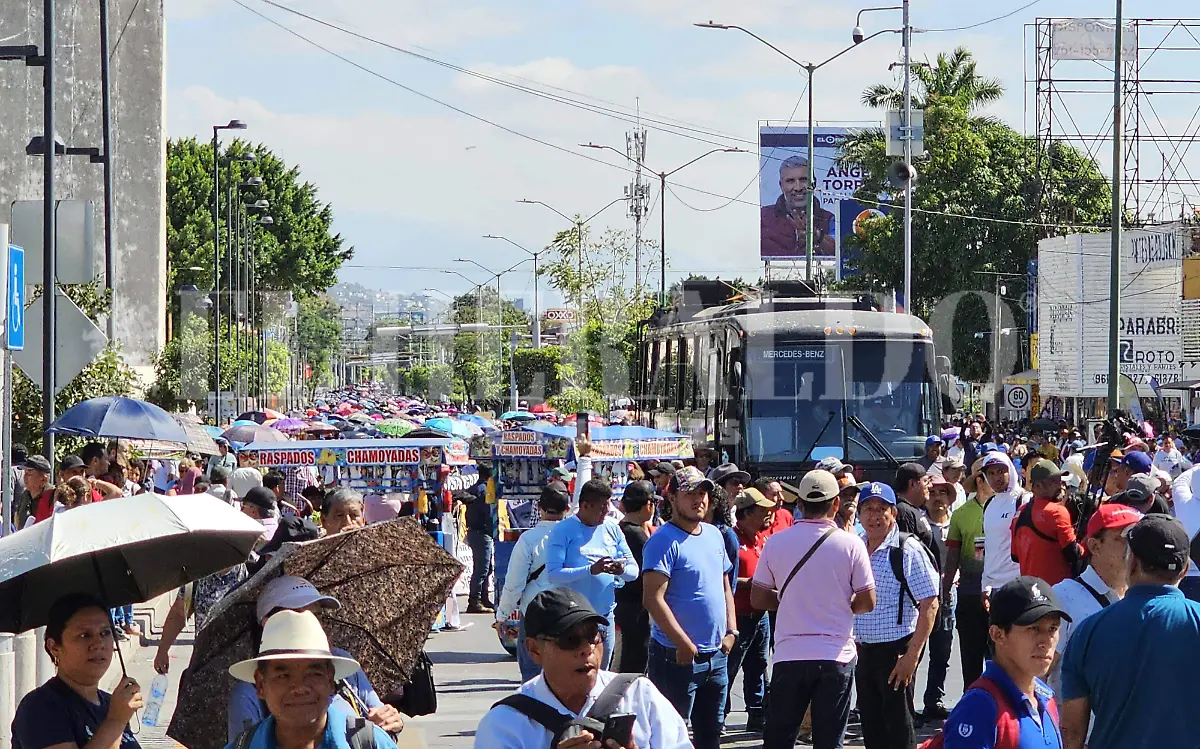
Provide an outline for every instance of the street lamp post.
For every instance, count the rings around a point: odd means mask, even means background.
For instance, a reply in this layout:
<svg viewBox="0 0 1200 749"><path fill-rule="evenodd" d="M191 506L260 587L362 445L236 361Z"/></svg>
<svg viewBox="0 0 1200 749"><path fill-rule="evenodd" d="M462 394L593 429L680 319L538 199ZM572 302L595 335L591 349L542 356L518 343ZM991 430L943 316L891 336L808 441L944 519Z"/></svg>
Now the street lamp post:
<svg viewBox="0 0 1200 749"><path fill-rule="evenodd" d="M665 306L666 302L665 285L665 213L666 179L674 174L712 154L719 153L747 153L743 148L722 148L709 151L670 171L657 173L660 183L660 304ZM610 150L624 157L633 163L654 173L655 171L636 159L631 158L628 154L610 146L588 143L579 145L586 148Z"/></svg>
<svg viewBox="0 0 1200 749"><path fill-rule="evenodd" d="M506 237L494 235L485 235L483 238L503 240L532 256L534 265L534 322L533 327L534 349L541 349L541 324L539 300L538 273L538 259L546 250L535 252L528 249Z"/></svg>
<svg viewBox="0 0 1200 749"><path fill-rule="evenodd" d="M583 230L588 223L616 203L629 199L627 195L612 201L585 219L581 220L570 217L546 203L538 200L518 199L517 203L541 205L573 224L576 230L576 246L579 283L579 291L577 297L577 310L582 317L583 274L582 269L582 253L584 241Z"/></svg>
<svg viewBox="0 0 1200 749"><path fill-rule="evenodd" d="M474 265L494 277L496 282L497 300L497 323L498 347L497 351L498 359L498 382L503 382L503 358L503 330L502 301L500 281L503 275L514 270L527 261L522 260L507 269L496 273L474 260L461 258L456 258L453 262L466 263Z"/></svg>
<svg viewBox="0 0 1200 749"><path fill-rule="evenodd" d="M853 37L855 43L820 63L815 64L799 61L748 29L736 25L718 24L710 21L693 25L702 28L729 30L738 30L750 36L790 61L807 73L807 96L808 108L807 131L807 156L808 172L807 176L805 241L806 247L806 280L811 282L813 278L815 224L815 165L814 161L815 139L813 80L816 71L837 59L864 42L885 33L905 33L906 46L910 35L903 30L885 29L864 37L861 28L856 26ZM907 294L911 253L906 250L906 304L910 304ZM864 12L901 9L901 6L882 8L868 8L859 12L859 19ZM908 70L906 53L906 67L905 90L908 99ZM905 26L907 31L907 12L908 0L904 0ZM912 162L909 155L905 163ZM906 232L906 242L911 233Z"/></svg>
<svg viewBox="0 0 1200 749"><path fill-rule="evenodd" d="M214 184L212 205L214 264L214 292L217 297L214 304L214 341L213 352L214 356L215 398L215 423L220 426L222 413L220 371L220 253L219 243L220 233L219 221L220 217L220 183L219 130L244 130L248 126L243 122L233 118L225 125L213 125L213 174Z"/></svg>

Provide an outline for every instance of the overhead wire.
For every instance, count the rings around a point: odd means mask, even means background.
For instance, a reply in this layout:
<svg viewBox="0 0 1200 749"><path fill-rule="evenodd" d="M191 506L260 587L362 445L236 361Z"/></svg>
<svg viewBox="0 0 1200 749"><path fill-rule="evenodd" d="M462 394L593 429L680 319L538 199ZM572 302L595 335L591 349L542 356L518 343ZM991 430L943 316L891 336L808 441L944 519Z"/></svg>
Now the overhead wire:
<svg viewBox="0 0 1200 749"><path fill-rule="evenodd" d="M1032 1L1007 13L976 23L963 26L937 29L923 29L922 33L938 33L970 30L1009 18L1041 2L1043 0L1032 0Z"/></svg>

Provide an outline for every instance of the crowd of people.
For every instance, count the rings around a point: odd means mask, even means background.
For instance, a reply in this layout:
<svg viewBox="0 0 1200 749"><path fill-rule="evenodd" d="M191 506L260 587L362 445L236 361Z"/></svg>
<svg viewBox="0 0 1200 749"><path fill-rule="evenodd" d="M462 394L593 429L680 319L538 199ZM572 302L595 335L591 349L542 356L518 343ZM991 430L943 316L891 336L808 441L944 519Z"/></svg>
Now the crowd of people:
<svg viewBox="0 0 1200 749"><path fill-rule="evenodd" d="M1190 558L1191 539L1200 531L1199 475L1181 441L1123 434L1119 448L1102 454L1068 428L1022 436L975 419L928 437L924 457L899 465L887 481L860 482L853 466L825 458L796 485L751 476L702 449L693 460L630 466L641 475L613 502L608 484L550 475L540 498L541 522L517 543L496 612L497 627L522 614L518 650L523 693L570 717L585 718L585 709L563 701L556 683L593 672L585 704L598 699L616 672L644 676L653 688L633 730L638 747L716 747L729 730L730 692L741 677L749 732L761 733L764 747L792 747L799 738L820 749L841 747L853 722L867 749L913 749L919 727L941 728L932 745L965 748L1191 746L1200 724L1187 707L1186 666L1172 670L1170 697L1148 688L1167 658L1190 659L1189 644L1200 635L1200 573ZM554 658L528 623L530 608L565 591L593 617L553 641L575 647L575 660ZM484 722L501 724L516 710L553 735L523 704L503 703ZM476 747L524 747L512 733L479 734ZM952 668L960 668L966 694L954 705L946 700L946 679ZM928 665L924 691L916 694L915 675L922 660ZM956 637L960 663L950 663ZM691 733L681 739L679 719Z"/></svg>
<svg viewBox="0 0 1200 749"><path fill-rule="evenodd" d="M897 465L886 480L861 481L854 466L825 457L796 484L753 476L702 447L691 460L634 463L622 493L591 474L590 442L576 439L576 463L549 471L537 503L537 523L515 543L500 591L489 589L496 522L485 464L474 486L456 495L473 561L468 612L493 614L500 630L515 620L520 689L485 714L474 739L477 747L717 747L733 729L731 692L740 679L747 721L736 729L760 735L763 747L840 747L854 730L868 749L914 749L919 727L941 728L929 746L981 749L1191 746L1200 722L1188 708L1192 654L1200 637L1200 573L1190 554L1200 524L1200 470L1174 440L1122 434L1120 448L1100 453L1067 429L1022 438L975 419L927 438L923 457ZM190 617L202 628L216 603L247 580L279 545L347 531L403 513L398 510L373 519L361 493L324 485L314 469L264 470L244 463L223 439L215 456L174 461L131 459L121 444L90 443L55 465L14 445L14 529L29 527L76 507L149 491L179 496L203 495L232 504L264 527L251 559L183 587L172 602L153 665L160 674L171 670L169 652ZM303 579L283 576L263 587L257 602L259 655L230 669L239 684L227 697L229 749L305 746L387 749L403 736L404 716L377 694L350 654L330 647L315 613L341 605ZM21 701L13 734L22 749L74 745L135 748L126 724L142 703L141 686L124 679L110 695L97 687L112 658L111 640L140 634L129 609L108 610L89 596L67 596L53 610L45 641L58 675ZM959 668L966 693L953 705L947 700L946 677ZM918 696L915 675L924 661L927 677Z"/></svg>

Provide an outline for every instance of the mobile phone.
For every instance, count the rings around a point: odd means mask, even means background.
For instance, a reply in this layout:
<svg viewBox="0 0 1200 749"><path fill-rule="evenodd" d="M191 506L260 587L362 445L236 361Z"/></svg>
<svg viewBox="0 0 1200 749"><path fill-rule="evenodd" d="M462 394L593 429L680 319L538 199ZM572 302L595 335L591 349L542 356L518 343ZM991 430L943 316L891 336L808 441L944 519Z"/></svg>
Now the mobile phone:
<svg viewBox="0 0 1200 749"><path fill-rule="evenodd" d="M576 438L587 438L589 433L589 418L587 412L580 412L576 414Z"/></svg>
<svg viewBox="0 0 1200 749"><path fill-rule="evenodd" d="M636 719L636 715L631 713L618 713L610 716L606 719L601 741L602 746L607 747L607 741L612 738L619 747L629 747L632 743L632 732Z"/></svg>

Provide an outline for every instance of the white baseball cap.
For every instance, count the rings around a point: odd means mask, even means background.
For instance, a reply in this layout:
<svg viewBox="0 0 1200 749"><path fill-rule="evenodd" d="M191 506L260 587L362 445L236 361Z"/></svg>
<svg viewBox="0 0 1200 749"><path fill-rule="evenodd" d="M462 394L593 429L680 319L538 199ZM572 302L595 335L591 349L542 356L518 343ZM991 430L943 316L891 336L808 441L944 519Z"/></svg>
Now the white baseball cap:
<svg viewBox="0 0 1200 749"><path fill-rule="evenodd" d="M281 609L299 611L319 602L324 608L340 609L340 602L332 596L323 595L309 582L301 577L285 575L277 578L266 584L259 594L256 606L256 618L261 621L275 611Z"/></svg>

